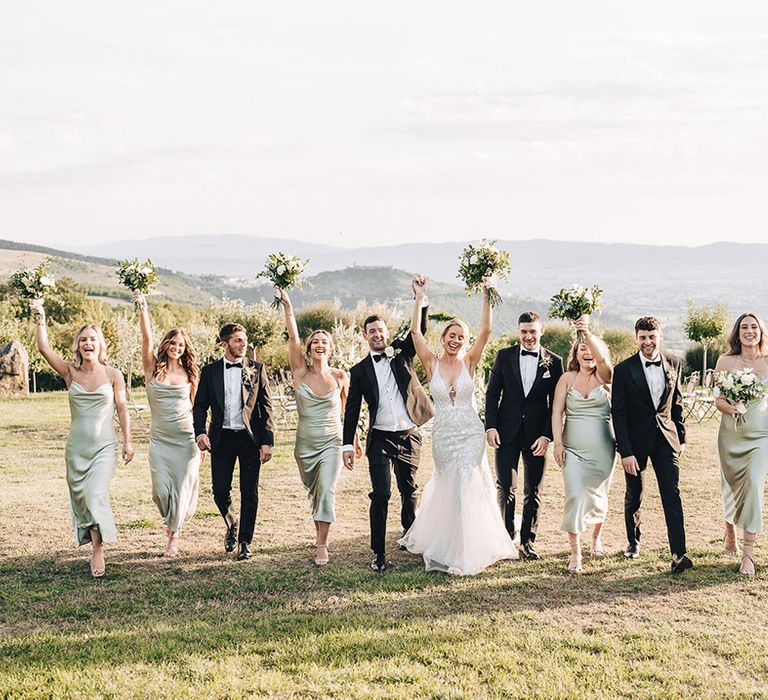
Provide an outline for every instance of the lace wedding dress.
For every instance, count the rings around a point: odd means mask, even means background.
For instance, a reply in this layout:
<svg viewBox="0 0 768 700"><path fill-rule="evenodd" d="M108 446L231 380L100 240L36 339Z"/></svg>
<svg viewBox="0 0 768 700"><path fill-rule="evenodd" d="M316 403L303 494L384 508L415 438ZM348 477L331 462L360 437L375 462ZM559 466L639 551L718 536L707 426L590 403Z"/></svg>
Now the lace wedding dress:
<svg viewBox="0 0 768 700"><path fill-rule="evenodd" d="M426 485L414 523L400 541L411 553L422 554L427 570L436 570L455 575L475 575L499 559L518 559L518 553L506 530L497 504L495 488L486 456L484 426L477 413L473 381L464 362L452 392L441 375L439 362L434 369L430 387L436 410L432 438L432 445L435 468L432 476Z"/></svg>

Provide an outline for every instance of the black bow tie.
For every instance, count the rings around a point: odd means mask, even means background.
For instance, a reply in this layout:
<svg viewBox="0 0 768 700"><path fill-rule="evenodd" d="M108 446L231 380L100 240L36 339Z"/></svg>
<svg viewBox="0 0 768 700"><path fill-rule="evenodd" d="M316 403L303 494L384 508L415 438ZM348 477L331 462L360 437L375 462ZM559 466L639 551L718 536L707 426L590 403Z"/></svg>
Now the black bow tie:
<svg viewBox="0 0 768 700"><path fill-rule="evenodd" d="M242 370L242 364L238 363L230 363L225 361L225 368L228 369L233 368L237 368Z"/></svg>
<svg viewBox="0 0 768 700"><path fill-rule="evenodd" d="M379 362L383 359L385 358L384 352L379 354L373 354L372 357L375 362Z"/></svg>
<svg viewBox="0 0 768 700"><path fill-rule="evenodd" d="M522 348L521 352L521 356L529 356L538 357L539 353L537 352L532 351L528 351Z"/></svg>
<svg viewBox="0 0 768 700"><path fill-rule="evenodd" d="M655 366L660 367L661 365L661 360L656 360L658 361L645 361L645 367Z"/></svg>

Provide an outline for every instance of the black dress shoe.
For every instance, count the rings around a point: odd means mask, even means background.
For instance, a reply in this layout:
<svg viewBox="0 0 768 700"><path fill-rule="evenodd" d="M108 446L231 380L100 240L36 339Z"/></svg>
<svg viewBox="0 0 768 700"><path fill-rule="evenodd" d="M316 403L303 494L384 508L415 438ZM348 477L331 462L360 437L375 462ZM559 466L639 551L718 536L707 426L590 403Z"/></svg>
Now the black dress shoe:
<svg viewBox="0 0 768 700"><path fill-rule="evenodd" d="M386 560L384 554L378 554L373 560L370 565L372 570L378 573L382 573L388 568L392 566L392 563Z"/></svg>
<svg viewBox="0 0 768 700"><path fill-rule="evenodd" d="M521 549L523 556L526 560L533 561L541 559L539 555L535 550L532 542L528 542L522 546Z"/></svg>
<svg viewBox="0 0 768 700"><path fill-rule="evenodd" d="M691 559L685 554L681 555L682 556L673 555L673 558L671 566L671 573L677 574L684 572L684 571L693 567L693 563Z"/></svg>
<svg viewBox="0 0 768 700"><path fill-rule="evenodd" d="M640 546L638 542L633 543L628 543L624 553L625 558L632 559L638 559L640 555Z"/></svg>
<svg viewBox="0 0 768 700"><path fill-rule="evenodd" d="M237 553L236 559L239 561L250 559L252 555L250 549L249 544L245 542L240 543L238 554Z"/></svg>
<svg viewBox="0 0 768 700"><path fill-rule="evenodd" d="M398 548L401 551L406 551L407 549L406 545L402 544L400 544Z"/></svg>
<svg viewBox="0 0 768 700"><path fill-rule="evenodd" d="M225 537L225 551L230 552L234 551L237 541L237 537L238 523L234 523L233 525L228 528Z"/></svg>

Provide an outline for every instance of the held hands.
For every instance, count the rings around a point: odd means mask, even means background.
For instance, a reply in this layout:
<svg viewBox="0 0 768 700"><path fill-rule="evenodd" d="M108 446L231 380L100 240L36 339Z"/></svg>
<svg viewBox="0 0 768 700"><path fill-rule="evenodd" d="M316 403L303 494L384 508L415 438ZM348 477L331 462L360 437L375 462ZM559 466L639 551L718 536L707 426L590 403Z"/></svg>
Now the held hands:
<svg viewBox="0 0 768 700"><path fill-rule="evenodd" d="M545 456L549 445L549 441L546 437L542 436L535 441L531 447L532 452L533 456L540 457Z"/></svg>
<svg viewBox="0 0 768 700"><path fill-rule="evenodd" d="M628 457L622 458L622 465L626 473L636 477L639 473L639 465L635 456L632 455Z"/></svg>
<svg viewBox="0 0 768 700"><path fill-rule="evenodd" d="M486 431L486 440L488 445L493 448L496 449L500 448L501 444L499 434L497 430L492 428Z"/></svg>
<svg viewBox="0 0 768 700"><path fill-rule="evenodd" d="M122 458L125 464L130 463L134 456L134 449L132 443L128 442L124 444L122 452Z"/></svg>
<svg viewBox="0 0 768 700"><path fill-rule="evenodd" d="M554 443L553 449L553 453L556 464L561 468L565 467L564 466L565 460L565 451L564 447L562 443Z"/></svg>

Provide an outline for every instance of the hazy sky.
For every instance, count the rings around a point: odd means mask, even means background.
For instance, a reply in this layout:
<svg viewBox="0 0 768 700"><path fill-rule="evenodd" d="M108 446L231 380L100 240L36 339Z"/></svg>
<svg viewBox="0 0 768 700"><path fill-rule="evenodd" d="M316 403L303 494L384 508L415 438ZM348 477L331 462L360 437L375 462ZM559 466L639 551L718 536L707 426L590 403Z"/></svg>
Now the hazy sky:
<svg viewBox="0 0 768 700"><path fill-rule="evenodd" d="M347 246L386 242L461 240L478 236L694 244L717 240L756 241L765 239L768 181L768 2L586 0L532 3L511 1L257 2L3 0L0 10L0 237L46 244L165 235L234 233L296 238Z"/></svg>

